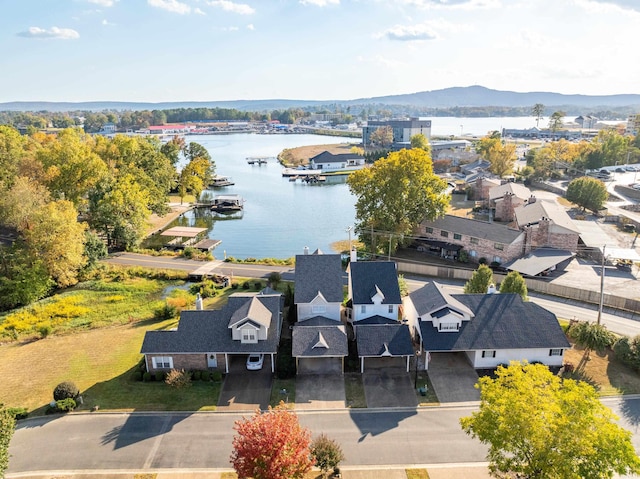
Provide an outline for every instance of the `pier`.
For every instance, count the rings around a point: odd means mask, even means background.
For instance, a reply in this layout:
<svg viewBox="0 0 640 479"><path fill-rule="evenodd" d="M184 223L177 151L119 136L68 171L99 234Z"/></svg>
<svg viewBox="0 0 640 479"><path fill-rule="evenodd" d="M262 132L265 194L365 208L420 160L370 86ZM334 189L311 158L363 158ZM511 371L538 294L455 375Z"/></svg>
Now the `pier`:
<svg viewBox="0 0 640 479"><path fill-rule="evenodd" d="M256 164L260 165L265 164L267 164L268 160L271 159L275 159L272 157L247 157L246 159L248 164L252 165Z"/></svg>

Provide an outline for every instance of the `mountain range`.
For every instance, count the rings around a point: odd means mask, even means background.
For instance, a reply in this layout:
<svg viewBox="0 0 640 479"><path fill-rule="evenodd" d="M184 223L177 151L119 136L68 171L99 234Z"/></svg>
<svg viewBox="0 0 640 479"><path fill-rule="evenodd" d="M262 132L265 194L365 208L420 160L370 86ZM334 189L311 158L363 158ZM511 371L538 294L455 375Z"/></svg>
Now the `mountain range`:
<svg viewBox="0 0 640 479"><path fill-rule="evenodd" d="M226 108L244 111L269 111L277 109L299 108L327 105L394 105L427 108L478 107L530 107L537 103L550 107L612 108L621 107L640 107L640 94L600 95L596 96L575 94L571 95L549 92L520 92L495 90L475 85L466 87L454 87L437 90L395 95L347 100L329 100L325 101L277 99L259 100L206 101L162 102L157 103L141 102L100 101L78 102L19 101L0 103L0 111L79 111L128 110L160 110L182 108Z"/></svg>

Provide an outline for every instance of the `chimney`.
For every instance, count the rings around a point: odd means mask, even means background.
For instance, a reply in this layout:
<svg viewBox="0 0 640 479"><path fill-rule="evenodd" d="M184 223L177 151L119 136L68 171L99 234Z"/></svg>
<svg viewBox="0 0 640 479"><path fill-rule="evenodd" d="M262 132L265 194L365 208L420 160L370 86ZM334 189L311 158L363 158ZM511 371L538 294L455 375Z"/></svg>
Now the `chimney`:
<svg viewBox="0 0 640 479"><path fill-rule="evenodd" d="M196 298L196 310L203 310L203 301L201 296L200 293L197 293Z"/></svg>
<svg viewBox="0 0 640 479"><path fill-rule="evenodd" d="M309 253L309 247L307 246L305 246L303 250L303 254L306 255L310 254Z"/></svg>
<svg viewBox="0 0 640 479"><path fill-rule="evenodd" d="M487 294L495 294L497 290L496 289L495 285L492 283L488 286Z"/></svg>
<svg viewBox="0 0 640 479"><path fill-rule="evenodd" d="M528 201L528 204L532 204L536 202L536 197L533 195L531 195Z"/></svg>
<svg viewBox="0 0 640 479"><path fill-rule="evenodd" d="M357 260L357 252L355 248L352 248L350 252L350 262L356 262Z"/></svg>

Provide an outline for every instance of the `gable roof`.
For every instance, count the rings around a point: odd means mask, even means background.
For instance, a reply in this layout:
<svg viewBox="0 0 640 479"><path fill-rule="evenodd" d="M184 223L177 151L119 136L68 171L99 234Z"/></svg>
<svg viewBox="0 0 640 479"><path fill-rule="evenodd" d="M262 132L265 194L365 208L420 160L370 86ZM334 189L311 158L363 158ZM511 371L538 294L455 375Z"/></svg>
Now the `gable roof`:
<svg viewBox="0 0 640 479"><path fill-rule="evenodd" d="M424 221L421 226L427 226L451 232L505 244L511 244L523 234L522 231L500 224L487 222L451 215L445 215L444 217L431 221Z"/></svg>
<svg viewBox="0 0 640 479"><path fill-rule="evenodd" d="M269 327L271 320L271 315L269 311L260 301L257 296L255 296L245 302L233 312L229 321L228 327L231 328L244 322L245 320L250 321L260 326Z"/></svg>
<svg viewBox="0 0 640 479"><path fill-rule="evenodd" d="M355 325L358 354L359 357L401 356L410 356L414 355L414 351L408 326L403 324L386 325L382 324L376 325Z"/></svg>
<svg viewBox="0 0 640 479"><path fill-rule="evenodd" d="M401 299L395 262L387 261L355 261L350 263L349 268L349 274L351 286L352 302L354 305L365 304L373 304L371 297L379 290L384 296L382 304L401 304Z"/></svg>
<svg viewBox="0 0 640 479"><path fill-rule="evenodd" d="M543 348L569 348L570 344L558 322L555 314L531 302L524 302L518 294L455 294L451 296L473 311L475 316L472 320L463 322L458 332L438 332L431 321L420 321L420 328L425 349L429 351L454 351Z"/></svg>
<svg viewBox="0 0 640 479"><path fill-rule="evenodd" d="M312 326L308 326L300 324L293 327L292 336L292 357L344 357L348 355L348 344L346 331L344 325Z"/></svg>
<svg viewBox="0 0 640 479"><path fill-rule="evenodd" d="M197 353L273 353L277 351L280 335L279 321L281 294L267 295L243 294L236 293L230 296L226 305L221 310L190 310L181 312L180 319L177 330L167 331L146 331L141 350L141 354L174 354ZM267 339L256 343L243 343L233 339L229 327L230 319L235 312L253 299L254 297L269 311L271 325L268 329Z"/></svg>
<svg viewBox="0 0 640 479"><path fill-rule="evenodd" d="M345 162L349 160L358 159L363 159L363 157L359 155L352 153L333 154L328 151L325 151L321 153L311 158L310 158L309 162L318 163L334 163Z"/></svg>
<svg viewBox="0 0 640 479"><path fill-rule="evenodd" d="M521 184L513 182L508 182L502 185L493 187L489 190L489 196L491 200L494 200L502 198L507 194L511 194L520 199L525 200L529 199L532 195L531 190L525 186Z"/></svg>
<svg viewBox="0 0 640 479"><path fill-rule="evenodd" d="M563 207L558 204L554 201L542 200L535 200L535 201L516 207L514 211L519 228L520 227L539 223L543 217L550 219L552 223L574 233L579 233L578 229L573 223L571 219Z"/></svg>
<svg viewBox="0 0 640 479"><path fill-rule="evenodd" d="M443 286L434 281L425 285L420 288L409 293L409 296L417 312L419 317L423 317L435 312L448 308L452 309L460 313L473 317L474 313L470 308L445 291Z"/></svg>
<svg viewBox="0 0 640 479"><path fill-rule="evenodd" d="M342 264L340 255L336 254L329 254L316 253L308 255L296 255L294 303L298 304L303 303L310 303L320 292L327 302L332 303L339 303L343 301L343 293Z"/></svg>

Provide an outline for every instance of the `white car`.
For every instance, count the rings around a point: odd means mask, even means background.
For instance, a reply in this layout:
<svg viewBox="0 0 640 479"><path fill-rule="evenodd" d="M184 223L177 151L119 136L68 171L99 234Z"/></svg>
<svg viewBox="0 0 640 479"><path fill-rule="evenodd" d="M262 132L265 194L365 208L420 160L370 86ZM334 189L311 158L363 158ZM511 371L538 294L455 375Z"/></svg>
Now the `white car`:
<svg viewBox="0 0 640 479"><path fill-rule="evenodd" d="M246 364L247 369L250 370L258 370L262 369L263 365L264 358L264 354L250 354L247 359Z"/></svg>

